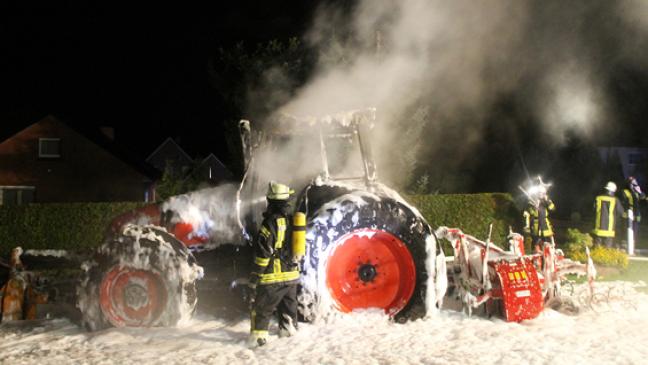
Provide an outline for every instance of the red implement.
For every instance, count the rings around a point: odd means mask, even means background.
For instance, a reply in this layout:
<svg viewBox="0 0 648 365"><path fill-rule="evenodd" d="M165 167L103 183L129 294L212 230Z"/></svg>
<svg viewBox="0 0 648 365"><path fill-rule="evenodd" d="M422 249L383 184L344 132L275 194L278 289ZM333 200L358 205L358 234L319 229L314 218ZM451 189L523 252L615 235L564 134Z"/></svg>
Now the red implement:
<svg viewBox="0 0 648 365"><path fill-rule="evenodd" d="M544 308L542 290L539 282L537 273L531 258L527 257L521 257L514 261L501 260L493 264L498 276L501 287L503 312L506 321L519 322L523 320L536 318Z"/></svg>

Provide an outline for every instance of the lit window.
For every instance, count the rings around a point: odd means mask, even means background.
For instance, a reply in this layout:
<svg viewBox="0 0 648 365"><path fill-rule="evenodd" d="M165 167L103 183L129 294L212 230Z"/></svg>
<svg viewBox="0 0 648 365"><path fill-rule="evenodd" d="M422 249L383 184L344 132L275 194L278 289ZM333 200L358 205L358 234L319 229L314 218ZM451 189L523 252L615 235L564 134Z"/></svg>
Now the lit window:
<svg viewBox="0 0 648 365"><path fill-rule="evenodd" d="M60 138L39 138L39 157L48 158L56 158L60 157Z"/></svg>

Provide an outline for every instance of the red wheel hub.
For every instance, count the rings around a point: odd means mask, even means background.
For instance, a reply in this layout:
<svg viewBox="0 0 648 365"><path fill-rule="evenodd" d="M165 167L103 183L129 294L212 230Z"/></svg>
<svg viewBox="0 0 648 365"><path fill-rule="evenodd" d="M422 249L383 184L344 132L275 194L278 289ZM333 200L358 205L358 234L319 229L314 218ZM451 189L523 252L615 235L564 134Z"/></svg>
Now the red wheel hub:
<svg viewBox="0 0 648 365"><path fill-rule="evenodd" d="M355 309L366 308L380 308L390 315L396 314L407 304L413 293L416 280L416 272L414 262L408 249L402 241L390 233L381 230L369 229L362 229L345 235L339 239L338 244L329 258L327 265L327 286L332 296L342 311L349 312Z"/></svg>
<svg viewBox="0 0 648 365"><path fill-rule="evenodd" d="M152 325L164 309L167 297L167 292L163 282L158 274L151 271L141 270L115 265L105 276L100 287L100 306L105 316L111 324L117 327L132 326L148 326Z"/></svg>

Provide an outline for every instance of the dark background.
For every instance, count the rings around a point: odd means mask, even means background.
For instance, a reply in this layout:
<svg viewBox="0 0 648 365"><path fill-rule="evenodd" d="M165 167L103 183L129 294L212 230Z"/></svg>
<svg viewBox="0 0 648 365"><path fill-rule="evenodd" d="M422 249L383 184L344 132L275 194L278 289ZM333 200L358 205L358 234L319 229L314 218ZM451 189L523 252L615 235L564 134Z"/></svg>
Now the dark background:
<svg viewBox="0 0 648 365"><path fill-rule="evenodd" d="M3 96L1 115L3 138L48 114L53 114L72 126L83 129L98 126L115 126L116 140L144 158L168 136L176 138L191 155L213 152L227 164L230 159L221 128L222 120L228 117L208 77L208 63L220 47L231 47L242 40L247 47L274 39L285 39L300 35L306 27L318 2L282 0L269 2L245 0L241 1L211 2L209 7L165 7L160 1L153 7L136 6L114 7L108 2L101 5L89 5L84 2L53 2L48 5L6 4L2 6L1 39L4 61L2 82Z"/></svg>
<svg viewBox="0 0 648 365"><path fill-rule="evenodd" d="M236 109L215 83L209 70L219 69L218 58L220 49L232 49L239 43L250 52L259 45L275 39L285 42L292 37L300 38L308 28L318 6L331 3L352 8L352 2L336 1L299 1L291 0L259 1L246 0L233 2L213 2L208 6L166 6L159 2L155 6L135 5L117 7L110 4L90 5L84 2L57 2L49 5L3 4L0 9L0 43L4 61L1 84L3 94L0 113L0 137L7 137L48 114L52 114L74 127L82 129L110 126L115 128L116 141L144 160L166 137L173 137L193 156L215 153L226 165L237 165L236 156L229 152L223 126L229 121L248 116L239 114L244 107ZM453 171L454 178L469 182L441 192L512 191L520 181L508 172L513 170L522 177L530 166L549 166L544 170L559 185L565 186L564 195L578 194L583 184L602 186L598 180L613 179L620 182L617 170L594 176L593 170L603 168L592 163L596 145L573 136L566 145L557 147L545 140L536 122L531 119L522 94L500 95L487 117L483 146L475 152L475 163L466 163L465 171ZM602 63L606 88L610 93L614 120L606 121L605 132L593 138L597 145L648 147L648 59L645 63L603 62L614 57L614 40L597 57ZM604 9L583 31L596 38L594 45L606 39L587 29L606 17ZM420 160L421 171L437 167L437 161ZM251 80L242 78L236 87L241 91ZM235 85L238 77L221 70ZM538 80L528 80L530 86Z"/></svg>

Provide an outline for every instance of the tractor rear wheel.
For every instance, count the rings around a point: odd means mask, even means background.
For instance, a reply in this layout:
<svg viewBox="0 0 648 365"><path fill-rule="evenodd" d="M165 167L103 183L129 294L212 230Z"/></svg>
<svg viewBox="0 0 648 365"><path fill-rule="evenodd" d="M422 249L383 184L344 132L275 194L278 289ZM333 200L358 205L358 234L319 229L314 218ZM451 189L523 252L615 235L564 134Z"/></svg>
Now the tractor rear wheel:
<svg viewBox="0 0 648 365"><path fill-rule="evenodd" d="M302 285L299 297L300 311L305 320L314 320L333 311L349 312L360 309L377 308L392 316L397 314L412 318L419 315L410 310L415 307L423 313L424 284L427 277L425 270L425 242L431 231L429 225L407 204L392 197L386 197L361 191L348 191L330 199L321 199L314 212L308 216L307 229L307 252L302 268Z"/></svg>
<svg viewBox="0 0 648 365"><path fill-rule="evenodd" d="M363 228L351 232L340 238L336 243L337 247L329 256L326 268L326 285L338 308L344 312L350 312L356 309L371 308L381 308L387 313L392 315L402 310L413 294L416 278L416 271L414 262L410 253L403 241L385 230Z"/></svg>

